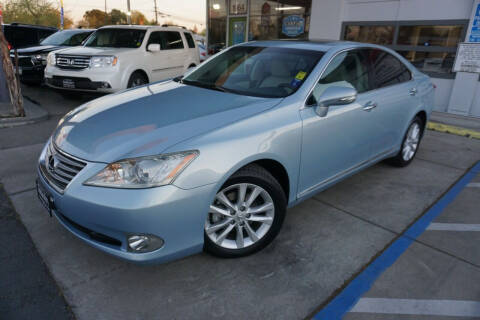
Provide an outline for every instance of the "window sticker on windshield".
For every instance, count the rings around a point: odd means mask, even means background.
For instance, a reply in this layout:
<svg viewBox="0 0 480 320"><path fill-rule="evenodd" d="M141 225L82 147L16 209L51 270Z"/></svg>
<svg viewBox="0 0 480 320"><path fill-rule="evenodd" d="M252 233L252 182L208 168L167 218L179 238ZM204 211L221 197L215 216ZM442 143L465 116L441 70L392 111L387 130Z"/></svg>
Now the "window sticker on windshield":
<svg viewBox="0 0 480 320"><path fill-rule="evenodd" d="M300 80L300 81L304 80L305 77L307 73L303 71L299 71L295 77L296 80Z"/></svg>
<svg viewBox="0 0 480 320"><path fill-rule="evenodd" d="M295 79L292 80L290 84L291 87L297 89L295 88L299 87L302 81L295 78Z"/></svg>

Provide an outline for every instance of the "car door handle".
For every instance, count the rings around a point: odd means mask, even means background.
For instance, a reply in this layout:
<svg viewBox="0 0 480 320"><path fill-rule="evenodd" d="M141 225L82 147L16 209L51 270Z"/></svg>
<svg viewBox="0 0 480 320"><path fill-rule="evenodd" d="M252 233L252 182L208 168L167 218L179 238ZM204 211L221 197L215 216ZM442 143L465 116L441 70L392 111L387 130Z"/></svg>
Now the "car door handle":
<svg viewBox="0 0 480 320"><path fill-rule="evenodd" d="M366 111L370 111L375 108L377 107L377 103L375 102L369 101L371 102L368 102L364 105L363 110Z"/></svg>
<svg viewBox="0 0 480 320"><path fill-rule="evenodd" d="M417 93L417 89L416 88L412 88L409 90L409 94L412 96L415 96Z"/></svg>

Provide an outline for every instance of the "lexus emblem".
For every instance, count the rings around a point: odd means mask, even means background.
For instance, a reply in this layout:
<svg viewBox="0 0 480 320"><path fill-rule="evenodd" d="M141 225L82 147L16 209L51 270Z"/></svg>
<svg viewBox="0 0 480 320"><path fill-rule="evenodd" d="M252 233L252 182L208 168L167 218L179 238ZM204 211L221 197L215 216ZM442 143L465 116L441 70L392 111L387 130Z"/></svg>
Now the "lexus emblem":
<svg viewBox="0 0 480 320"><path fill-rule="evenodd" d="M55 168L56 169L58 165L58 161L56 157L54 155L50 155L48 159L48 168L51 172L55 172Z"/></svg>

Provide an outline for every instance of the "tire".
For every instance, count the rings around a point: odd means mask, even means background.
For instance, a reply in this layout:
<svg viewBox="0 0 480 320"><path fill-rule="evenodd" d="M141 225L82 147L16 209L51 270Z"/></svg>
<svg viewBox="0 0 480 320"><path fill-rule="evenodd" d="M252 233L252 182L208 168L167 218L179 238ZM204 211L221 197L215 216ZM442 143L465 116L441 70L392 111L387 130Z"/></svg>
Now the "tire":
<svg viewBox="0 0 480 320"><path fill-rule="evenodd" d="M221 188L212 203L204 225L204 250L216 256L227 258L235 258L249 255L262 249L272 242L279 232L285 218L287 202L286 196L280 184L268 171L257 165L250 165L241 169L231 176ZM244 201L238 201L243 189ZM225 198L229 202L231 209L226 205ZM260 211L252 213L256 209ZM239 238L240 231L242 236ZM254 198L250 199L253 194Z"/></svg>
<svg viewBox="0 0 480 320"><path fill-rule="evenodd" d="M147 77L141 72L137 71L135 71L130 77L128 81L127 88L131 88L143 85L148 83L149 82Z"/></svg>
<svg viewBox="0 0 480 320"><path fill-rule="evenodd" d="M413 160L417 152L420 145L421 140L423 136L424 126L425 126L423 121L420 117L416 116L412 121L409 126L403 138L401 148L398 154L394 157L389 159L389 163L395 166L400 167L404 167L409 165Z"/></svg>

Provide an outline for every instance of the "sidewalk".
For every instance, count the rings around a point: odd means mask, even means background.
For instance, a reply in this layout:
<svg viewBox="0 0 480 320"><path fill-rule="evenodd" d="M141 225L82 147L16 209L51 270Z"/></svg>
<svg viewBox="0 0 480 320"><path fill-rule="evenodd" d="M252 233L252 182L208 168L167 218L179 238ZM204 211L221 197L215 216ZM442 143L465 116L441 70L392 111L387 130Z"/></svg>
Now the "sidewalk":
<svg viewBox="0 0 480 320"><path fill-rule="evenodd" d="M480 139L480 118L469 117L440 112L432 112L427 128L431 130L436 131L464 136L471 138Z"/></svg>

